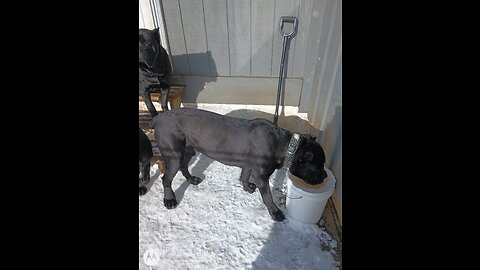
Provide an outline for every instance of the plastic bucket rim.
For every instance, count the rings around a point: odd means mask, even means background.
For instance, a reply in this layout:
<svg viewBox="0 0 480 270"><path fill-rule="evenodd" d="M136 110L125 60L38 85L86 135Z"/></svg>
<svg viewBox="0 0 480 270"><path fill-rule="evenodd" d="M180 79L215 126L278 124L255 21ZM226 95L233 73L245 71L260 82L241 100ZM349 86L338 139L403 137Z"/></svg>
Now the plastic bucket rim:
<svg viewBox="0 0 480 270"><path fill-rule="evenodd" d="M327 169L326 169L328 177L332 177L333 184L328 190L321 192L309 192L302 189L294 184L290 178L291 173L289 171L289 177L287 177L287 186L292 186L295 191L301 195L304 196L312 198L319 198L327 196L330 197L333 193L335 189L336 181L336 180L332 173ZM288 191L287 194L288 196Z"/></svg>

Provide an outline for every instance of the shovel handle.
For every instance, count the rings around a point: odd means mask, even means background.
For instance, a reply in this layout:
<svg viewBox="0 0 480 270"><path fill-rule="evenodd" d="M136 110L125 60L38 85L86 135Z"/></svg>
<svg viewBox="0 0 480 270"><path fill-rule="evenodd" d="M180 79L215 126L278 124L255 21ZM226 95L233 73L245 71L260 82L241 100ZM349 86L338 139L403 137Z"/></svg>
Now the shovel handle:
<svg viewBox="0 0 480 270"><path fill-rule="evenodd" d="M283 37L289 37L295 33L296 33L297 29L298 22L298 18L293 16L283 16L281 17L280 18L280 32ZM293 23L293 30L290 32L284 32L283 27L284 29L284 22Z"/></svg>

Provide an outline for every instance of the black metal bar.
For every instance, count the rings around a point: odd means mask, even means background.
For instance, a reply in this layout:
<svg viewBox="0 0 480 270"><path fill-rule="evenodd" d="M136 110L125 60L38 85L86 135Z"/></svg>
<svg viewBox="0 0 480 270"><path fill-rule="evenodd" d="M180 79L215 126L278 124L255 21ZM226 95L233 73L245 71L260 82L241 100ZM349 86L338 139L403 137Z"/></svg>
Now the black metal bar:
<svg viewBox="0 0 480 270"><path fill-rule="evenodd" d="M277 92L276 106L274 116L274 124L277 124L278 120L278 114L280 99L283 87L284 81L284 70L285 56L287 49L288 36L284 36L283 39L283 46L281 59L279 77L279 81L278 85Z"/></svg>
<svg viewBox="0 0 480 270"><path fill-rule="evenodd" d="M277 91L277 97L273 123L277 126L278 118L278 113L280 100L282 91L283 91L285 78L285 69L284 65L287 54L288 42L290 38L293 38L297 30L298 25L298 21L297 17L289 16L282 16L280 19L279 31L283 37L283 46L281 59L280 66L279 79ZM285 22L293 23L293 30L290 32L284 32L283 29Z"/></svg>

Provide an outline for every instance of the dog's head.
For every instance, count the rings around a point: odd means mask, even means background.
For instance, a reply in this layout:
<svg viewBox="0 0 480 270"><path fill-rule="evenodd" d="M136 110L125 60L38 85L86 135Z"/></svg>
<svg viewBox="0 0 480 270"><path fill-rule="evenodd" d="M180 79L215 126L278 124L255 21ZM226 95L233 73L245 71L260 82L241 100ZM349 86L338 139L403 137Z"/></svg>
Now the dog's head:
<svg viewBox="0 0 480 270"><path fill-rule="evenodd" d="M152 30L146 29L139 29L139 62L145 65L149 68L153 68L155 63L156 63L157 59L161 53L161 48L160 42L159 29L157 28Z"/></svg>
<svg viewBox="0 0 480 270"><path fill-rule="evenodd" d="M300 178L309 184L314 185L322 183L327 177L327 174L324 168L325 160L325 154L321 146L316 142L314 137L308 136L302 136L297 150L294 155L290 168L290 172L294 175Z"/></svg>

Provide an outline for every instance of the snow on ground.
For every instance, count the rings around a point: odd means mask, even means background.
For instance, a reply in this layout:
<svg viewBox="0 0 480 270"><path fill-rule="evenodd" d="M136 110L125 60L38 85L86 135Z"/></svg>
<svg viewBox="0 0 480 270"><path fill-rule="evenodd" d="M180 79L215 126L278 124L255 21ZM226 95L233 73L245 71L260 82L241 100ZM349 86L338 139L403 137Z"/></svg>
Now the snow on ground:
<svg viewBox="0 0 480 270"><path fill-rule="evenodd" d="M163 188L157 165L152 168L153 179L157 178L150 191L139 199L139 269L293 269L339 269L332 255L336 247L336 241L325 231L314 225L300 223L288 217L284 222L273 222L257 190L252 195L244 191L239 181L241 169L224 165L200 154L193 158L190 167L192 174L205 180L197 186L189 185L179 171L172 183L179 205L170 211L163 206ZM279 197L285 185L286 170L281 169L275 172L270 179L271 185L275 187L274 200L281 210L286 213L284 206L280 204ZM144 254L147 250L159 256L153 262L156 266L148 266L144 261Z"/></svg>

